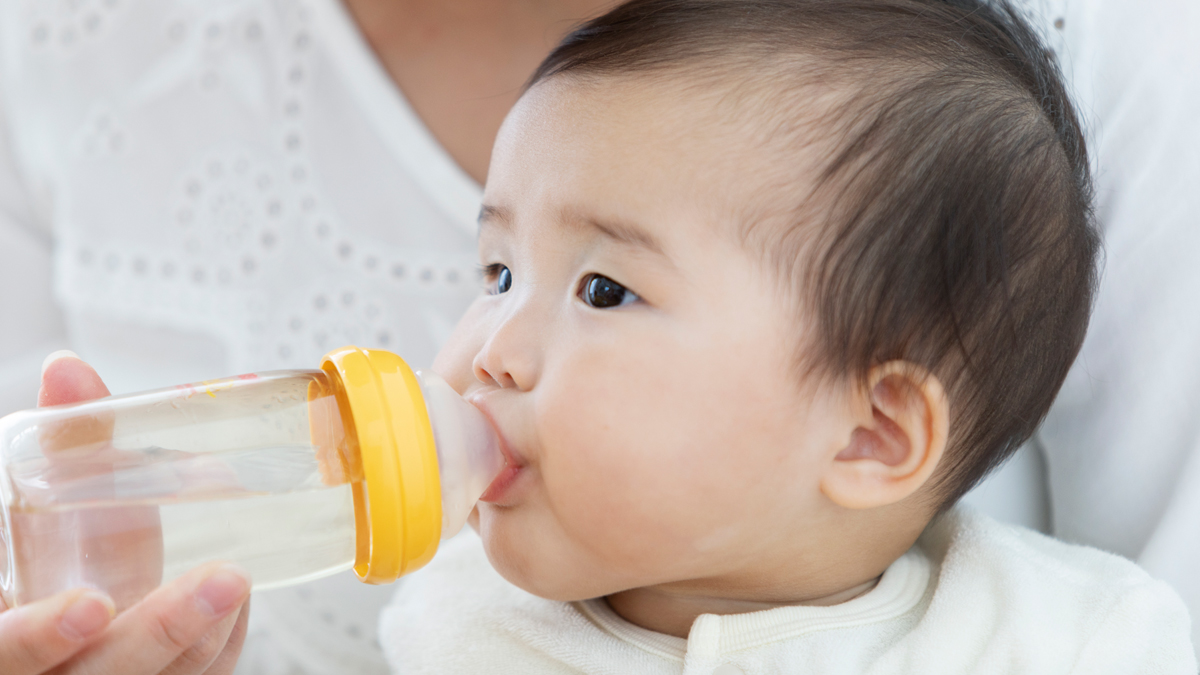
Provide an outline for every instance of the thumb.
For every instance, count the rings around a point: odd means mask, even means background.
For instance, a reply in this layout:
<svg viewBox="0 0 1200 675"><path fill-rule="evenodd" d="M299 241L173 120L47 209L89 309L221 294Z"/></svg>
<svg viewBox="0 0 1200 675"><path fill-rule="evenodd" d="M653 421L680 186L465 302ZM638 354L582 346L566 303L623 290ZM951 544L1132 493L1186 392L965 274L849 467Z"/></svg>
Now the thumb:
<svg viewBox="0 0 1200 675"><path fill-rule="evenodd" d="M38 406L49 406L101 398L109 396L110 392L94 369L71 351L63 350L51 354L43 361L41 386L38 397Z"/></svg>
<svg viewBox="0 0 1200 675"><path fill-rule="evenodd" d="M70 658L106 628L115 614L112 600L97 591L85 589L75 589L23 606L19 609L0 612L0 670L7 675L34 675L45 672Z"/></svg>

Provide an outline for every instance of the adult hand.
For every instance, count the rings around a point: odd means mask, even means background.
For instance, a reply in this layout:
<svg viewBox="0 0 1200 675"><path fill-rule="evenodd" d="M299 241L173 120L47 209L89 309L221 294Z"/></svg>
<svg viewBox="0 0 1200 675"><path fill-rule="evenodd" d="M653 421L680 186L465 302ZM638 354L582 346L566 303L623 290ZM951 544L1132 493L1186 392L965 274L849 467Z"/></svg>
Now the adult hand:
<svg viewBox="0 0 1200 675"><path fill-rule="evenodd" d="M213 563L200 567L155 590L118 616L112 599L97 590L75 589L6 612L0 603L0 673L7 675L33 675L44 673L103 675L150 675L162 672L170 675L231 674L241 649L248 616L249 583L243 572L229 565ZM109 392L93 369L72 355L47 362L39 402L44 405L73 402L106 396Z"/></svg>

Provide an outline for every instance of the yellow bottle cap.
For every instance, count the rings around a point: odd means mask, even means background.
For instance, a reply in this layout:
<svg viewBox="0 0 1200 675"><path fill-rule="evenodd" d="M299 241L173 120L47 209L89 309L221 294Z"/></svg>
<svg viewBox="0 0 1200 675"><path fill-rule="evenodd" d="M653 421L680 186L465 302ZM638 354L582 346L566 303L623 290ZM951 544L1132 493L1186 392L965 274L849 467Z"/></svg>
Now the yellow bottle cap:
<svg viewBox="0 0 1200 675"><path fill-rule="evenodd" d="M338 386L337 395L349 443L357 439L364 481L352 483L356 525L356 551L355 571L363 582L375 584L388 583L425 565L435 554L440 539L442 518L439 472L432 428L418 380L407 364L395 354L381 350L366 350L350 346L326 354L321 367Z"/></svg>

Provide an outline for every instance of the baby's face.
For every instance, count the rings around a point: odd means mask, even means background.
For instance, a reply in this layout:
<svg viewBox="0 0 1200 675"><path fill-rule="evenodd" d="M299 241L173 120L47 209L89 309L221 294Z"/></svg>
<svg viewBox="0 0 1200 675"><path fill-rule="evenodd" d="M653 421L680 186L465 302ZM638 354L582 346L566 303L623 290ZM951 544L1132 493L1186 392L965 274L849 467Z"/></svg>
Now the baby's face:
<svg viewBox="0 0 1200 675"><path fill-rule="evenodd" d="M558 79L538 85L519 102L500 132L492 160L480 229L480 262L487 267L489 292L473 304L433 367L490 416L503 437L513 464L479 504L477 524L492 562L507 579L540 596L565 600L590 598L638 587L752 589L761 571L805 555L806 531L820 512L819 473L849 438L848 399L835 388L810 386L794 367L806 327L772 271L738 239L738 225L774 170L758 157L744 131L688 109L677 94L637 81L580 85Z"/></svg>

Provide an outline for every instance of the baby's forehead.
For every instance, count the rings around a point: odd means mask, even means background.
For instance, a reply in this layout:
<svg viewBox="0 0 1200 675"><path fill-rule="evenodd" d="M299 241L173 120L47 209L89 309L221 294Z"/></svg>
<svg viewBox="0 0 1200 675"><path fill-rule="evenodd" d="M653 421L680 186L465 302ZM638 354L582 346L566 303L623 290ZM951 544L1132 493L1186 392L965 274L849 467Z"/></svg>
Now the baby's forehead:
<svg viewBox="0 0 1200 675"><path fill-rule="evenodd" d="M833 146L840 139L837 130L846 128L844 115L853 113L862 84L849 72L836 76L817 69L821 57L801 53L777 55L752 67L740 62L727 63L708 59L685 61L653 70L595 74L566 74L538 84L549 84L569 97L635 107L665 123L657 127L666 137L681 141L695 140L705 136L757 152L794 152L810 145Z"/></svg>
<svg viewBox="0 0 1200 675"><path fill-rule="evenodd" d="M846 133L836 122L835 110L845 111L845 94L833 87L803 80L789 82L732 68L712 69L697 65L661 71L590 77L562 76L539 84L525 96L540 96L545 114L558 117L580 136L605 135L598 147L604 156L580 156L580 161L606 161L626 168L653 160L658 171L698 201L723 210L721 222L732 227L748 227L782 217L793 221L797 211L815 206L812 190L828 163L844 145ZM656 186L647 184L634 189L652 190Z"/></svg>

